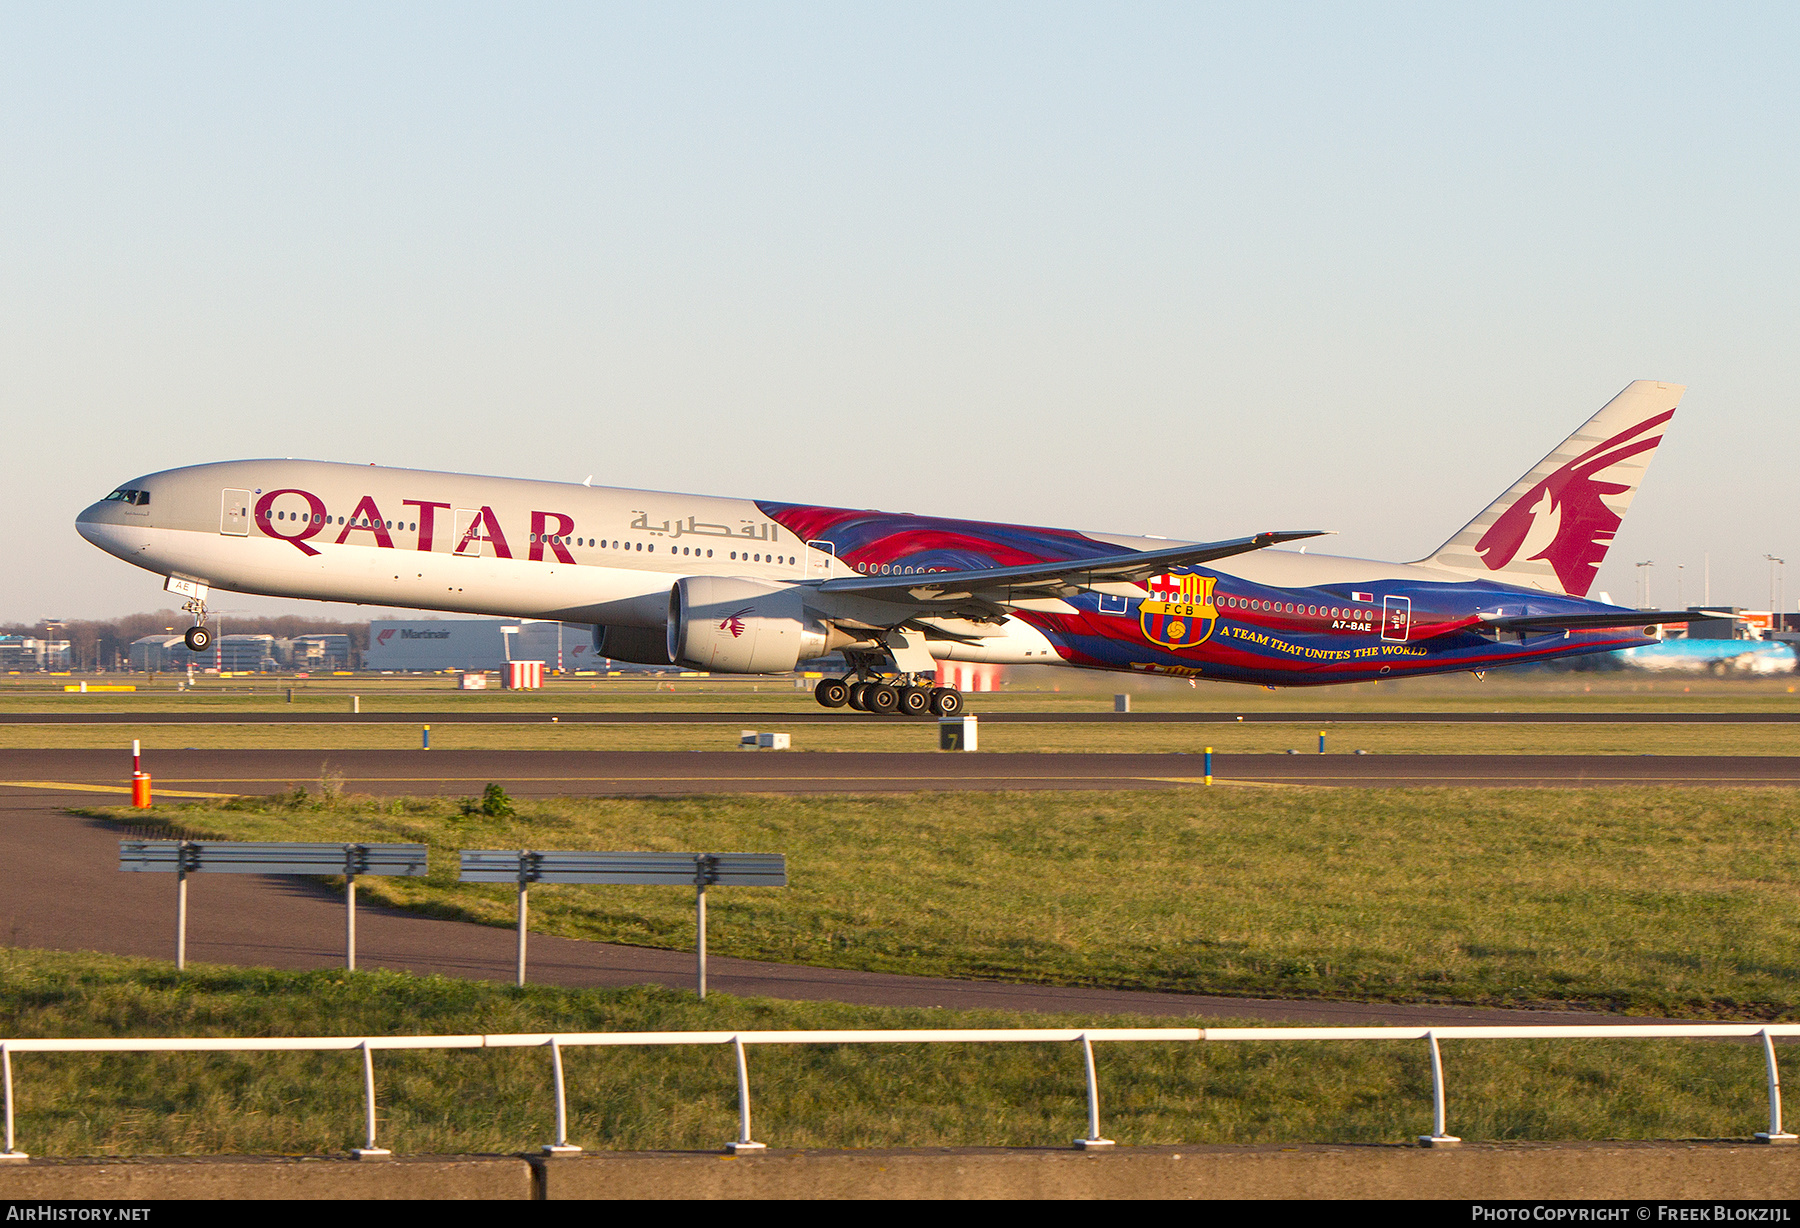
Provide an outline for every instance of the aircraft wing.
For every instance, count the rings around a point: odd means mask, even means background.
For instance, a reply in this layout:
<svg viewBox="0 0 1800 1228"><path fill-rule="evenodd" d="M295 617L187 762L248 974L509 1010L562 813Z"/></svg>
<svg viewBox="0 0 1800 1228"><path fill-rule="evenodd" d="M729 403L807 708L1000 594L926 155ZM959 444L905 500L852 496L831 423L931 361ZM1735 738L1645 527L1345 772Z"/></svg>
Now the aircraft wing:
<svg viewBox="0 0 1800 1228"><path fill-rule="evenodd" d="M1600 629L1618 627L1645 627L1664 624L1681 624L1733 617L1729 615L1689 610L1669 611L1621 610L1614 612L1533 615L1498 617L1480 615L1479 627L1508 631L1536 631Z"/></svg>
<svg viewBox="0 0 1800 1228"><path fill-rule="evenodd" d="M905 575L839 577L815 586L820 593L932 607L965 605L995 607L1027 600L1062 598L1094 587L1135 582L1176 569L1262 549L1276 544L1321 535L1326 531L1280 531L1221 542L1191 544L1156 550L1002 567Z"/></svg>

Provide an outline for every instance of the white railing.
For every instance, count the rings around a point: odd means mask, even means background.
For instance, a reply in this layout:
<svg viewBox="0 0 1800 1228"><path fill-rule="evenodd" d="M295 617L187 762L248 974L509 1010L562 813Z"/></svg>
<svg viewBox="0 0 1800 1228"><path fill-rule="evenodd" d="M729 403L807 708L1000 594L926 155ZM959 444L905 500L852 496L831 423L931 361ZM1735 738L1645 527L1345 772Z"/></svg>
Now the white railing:
<svg viewBox="0 0 1800 1228"><path fill-rule="evenodd" d="M1755 1137L1762 1142L1795 1142L1796 1136L1783 1131L1775 1037L1800 1037L1800 1024L1717 1024L1685 1023L1433 1027L1042 1029L638 1032L298 1038L23 1038L0 1041L0 1089L4 1096L4 1161L28 1158L15 1147L12 1055L22 1053L353 1051L360 1055L364 1084L365 1146L354 1151L358 1159L390 1155L378 1146L373 1054L377 1050L544 1048L551 1056L555 1141L542 1147L549 1155L579 1152L567 1139L567 1109L561 1050L571 1047L637 1047L731 1045L737 1074L739 1137L725 1149L737 1153L761 1150L766 1145L752 1140L746 1048L759 1045L832 1045L942 1043L1069 1043L1083 1048L1089 1131L1073 1143L1082 1148L1107 1148L1113 1142L1101 1136L1094 1043L1160 1041L1213 1042L1354 1041L1424 1040L1428 1046L1432 1078L1433 1129L1417 1141L1429 1146L1455 1145L1461 1140L1448 1133L1440 1040L1679 1039L1761 1040L1766 1062L1769 1128Z"/></svg>

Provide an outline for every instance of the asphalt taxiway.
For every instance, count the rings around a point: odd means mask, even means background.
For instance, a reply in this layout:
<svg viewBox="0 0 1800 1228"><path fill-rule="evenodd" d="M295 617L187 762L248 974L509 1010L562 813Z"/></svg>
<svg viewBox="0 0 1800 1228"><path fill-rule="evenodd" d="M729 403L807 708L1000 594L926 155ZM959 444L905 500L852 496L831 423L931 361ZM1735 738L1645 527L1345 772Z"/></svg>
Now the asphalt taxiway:
<svg viewBox="0 0 1800 1228"><path fill-rule="evenodd" d="M884 723L930 725L930 719L840 711L766 709L751 711L567 711L544 709L508 712L485 709L367 712L168 710L133 712L42 712L0 713L0 726L245 724L252 725L520 724L639 725L734 725L753 722L816 725ZM1771 710L1748 712L1387 712L1383 711L1131 712L970 712L989 724L1105 724L1128 725L1204 724L1422 724L1673 725L1800 724L1800 711Z"/></svg>
<svg viewBox="0 0 1800 1228"><path fill-rule="evenodd" d="M1204 786L1205 759L1199 754L715 751L276 749L159 749L143 760L160 797L207 797L273 793L332 780L348 791L376 795L466 795L495 782L518 796L671 796L729 792L848 793L990 790L1165 790ZM1659 785L1794 787L1800 784L1800 756L1297 754L1214 754L1213 779L1220 786L1428 787L1570 787ZM123 794L129 783L129 757L117 749L0 749L0 793L40 790Z"/></svg>

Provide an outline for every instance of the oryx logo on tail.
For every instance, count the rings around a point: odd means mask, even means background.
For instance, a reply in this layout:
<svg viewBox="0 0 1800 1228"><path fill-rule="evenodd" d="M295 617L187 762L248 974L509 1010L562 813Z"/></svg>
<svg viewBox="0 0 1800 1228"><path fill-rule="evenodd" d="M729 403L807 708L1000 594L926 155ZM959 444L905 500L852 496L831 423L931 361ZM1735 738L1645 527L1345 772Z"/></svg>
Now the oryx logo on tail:
<svg viewBox="0 0 1800 1228"><path fill-rule="evenodd" d="M1211 635L1218 616L1212 599L1216 577L1190 574L1170 574L1153 577L1147 582L1149 597L1140 602L1140 625L1147 639L1160 646L1172 649L1191 648L1203 642Z"/></svg>
<svg viewBox="0 0 1800 1228"><path fill-rule="evenodd" d="M1636 476L1626 481L1605 481L1606 470L1658 447L1664 426L1674 413L1671 409L1610 437L1556 470L1508 507L1478 541L1475 549L1490 570L1501 571L1517 558L1549 562L1566 592L1585 594L1623 518L1605 503L1607 499L1631 492Z"/></svg>
<svg viewBox="0 0 1800 1228"><path fill-rule="evenodd" d="M1683 394L1681 385L1635 380L1422 563L1436 568L1547 592L1585 597Z"/></svg>

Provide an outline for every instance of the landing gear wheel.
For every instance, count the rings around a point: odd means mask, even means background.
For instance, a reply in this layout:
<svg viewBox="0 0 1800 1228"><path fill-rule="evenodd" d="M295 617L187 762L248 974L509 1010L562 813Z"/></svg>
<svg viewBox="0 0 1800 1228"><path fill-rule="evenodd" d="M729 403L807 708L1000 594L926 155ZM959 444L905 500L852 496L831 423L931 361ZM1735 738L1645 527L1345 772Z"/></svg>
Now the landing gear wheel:
<svg viewBox="0 0 1800 1228"><path fill-rule="evenodd" d="M210 645L212 641L212 634L208 628L202 625L190 628L184 635L184 640L187 648L191 651L196 653L205 651Z"/></svg>
<svg viewBox="0 0 1800 1228"><path fill-rule="evenodd" d="M940 717L951 717L960 713L963 706L962 695L954 688L934 688L931 693L929 706L932 713Z"/></svg>
<svg viewBox="0 0 1800 1228"><path fill-rule="evenodd" d="M895 712L899 702L899 689L884 683L872 683L866 685L863 695L864 709L875 714L887 715Z"/></svg>
<svg viewBox="0 0 1800 1228"><path fill-rule="evenodd" d="M817 702L827 708L842 708L848 701L848 688L841 679L825 679L816 686L814 692Z"/></svg>
<svg viewBox="0 0 1800 1228"><path fill-rule="evenodd" d="M868 683L858 681L847 685L846 703L851 709L865 712L864 697Z"/></svg>
<svg viewBox="0 0 1800 1228"><path fill-rule="evenodd" d="M931 688L908 686L899 691L899 711L904 715L917 717L929 714L931 704Z"/></svg>

